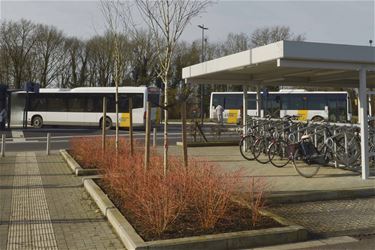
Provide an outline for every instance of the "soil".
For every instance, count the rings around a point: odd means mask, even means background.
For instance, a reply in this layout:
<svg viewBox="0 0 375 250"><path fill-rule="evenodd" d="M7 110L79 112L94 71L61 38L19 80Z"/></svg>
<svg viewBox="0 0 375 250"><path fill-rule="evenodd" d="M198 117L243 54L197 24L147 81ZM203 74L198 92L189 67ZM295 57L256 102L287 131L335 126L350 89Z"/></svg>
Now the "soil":
<svg viewBox="0 0 375 250"><path fill-rule="evenodd" d="M259 221L255 226L252 225L251 214L251 210L237 203L230 204L227 214L229 215L223 219L218 221L215 227L209 230L197 230L196 226L198 222L196 218L188 214L184 214L177 219L173 226L172 226L160 236L156 236L145 232L144 228L135 220L131 213L121 206L121 202L104 182L100 180L94 180L102 189L114 204L132 225L140 236L146 241L169 239L213 234L224 233L271 228L278 227L285 227L281 224L269 217L262 216Z"/></svg>
<svg viewBox="0 0 375 250"><path fill-rule="evenodd" d="M71 150L67 150L67 151L74 160L84 169L95 169L98 167L92 166L88 166L84 164L84 163L79 160L79 157L76 157L72 151Z"/></svg>

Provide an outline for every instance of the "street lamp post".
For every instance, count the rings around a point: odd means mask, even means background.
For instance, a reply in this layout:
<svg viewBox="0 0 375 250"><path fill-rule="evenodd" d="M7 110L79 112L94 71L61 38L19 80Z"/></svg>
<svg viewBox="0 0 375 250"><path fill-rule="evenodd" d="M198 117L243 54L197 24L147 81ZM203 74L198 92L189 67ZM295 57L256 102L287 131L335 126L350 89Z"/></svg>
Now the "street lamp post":
<svg viewBox="0 0 375 250"><path fill-rule="evenodd" d="M200 107L201 123L203 126L204 112L204 86L202 83L200 86L201 97L200 95ZM205 54L204 51L204 31L209 29L203 25L198 25L198 26L202 31L202 45L201 58L201 62L203 62L205 61L204 54Z"/></svg>

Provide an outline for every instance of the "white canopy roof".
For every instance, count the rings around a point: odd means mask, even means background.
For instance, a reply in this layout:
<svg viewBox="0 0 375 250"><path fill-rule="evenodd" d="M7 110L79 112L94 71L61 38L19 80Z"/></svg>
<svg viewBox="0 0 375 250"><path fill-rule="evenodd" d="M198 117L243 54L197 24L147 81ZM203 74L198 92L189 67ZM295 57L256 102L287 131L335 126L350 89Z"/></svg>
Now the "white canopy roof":
<svg viewBox="0 0 375 250"><path fill-rule="evenodd" d="M190 83L205 84L229 84L270 85L306 86L349 87L358 87L359 83L359 69L363 68L367 70L367 87L375 87L375 48L368 46L362 46L335 44L289 41L278 42L201 63L184 68L182 72L182 77Z"/></svg>

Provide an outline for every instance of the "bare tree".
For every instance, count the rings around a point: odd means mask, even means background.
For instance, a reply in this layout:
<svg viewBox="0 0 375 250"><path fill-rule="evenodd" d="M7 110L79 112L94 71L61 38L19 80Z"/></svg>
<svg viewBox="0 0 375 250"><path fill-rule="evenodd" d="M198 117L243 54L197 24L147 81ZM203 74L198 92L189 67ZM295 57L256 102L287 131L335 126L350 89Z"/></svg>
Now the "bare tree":
<svg viewBox="0 0 375 250"><path fill-rule="evenodd" d="M39 76L38 75L39 81L42 87L46 87L56 79L58 74L61 70L63 64L61 63L65 52L64 49L64 37L61 31L58 31L55 27L51 26L43 25L38 25L36 31L36 36L35 53Z"/></svg>
<svg viewBox="0 0 375 250"><path fill-rule="evenodd" d="M63 83L62 85L66 87L75 87L84 86L86 81L87 75L87 65L88 55L86 51L85 43L80 40L76 38L69 38L65 40L65 45L64 49L68 56L65 58L66 62L65 61L66 68L63 73L65 74Z"/></svg>
<svg viewBox="0 0 375 250"><path fill-rule="evenodd" d="M132 46L131 69L131 80L135 86L143 85L147 86L156 79L157 75L156 71L157 61L157 55L156 46L152 35L149 31L140 30L133 34L132 41Z"/></svg>
<svg viewBox="0 0 375 250"><path fill-rule="evenodd" d="M123 80L126 66L126 55L122 50L120 34L126 34L127 30L128 30L127 19L130 15L127 3L123 3L119 0L114 1L101 1L102 13L106 20L107 28L108 32L113 36L113 51L112 49L113 54L114 64L113 77L116 89L115 98L116 120L116 138L115 140L116 150L118 150L119 144L119 118L118 99L119 101L118 92L118 88Z"/></svg>
<svg viewBox="0 0 375 250"><path fill-rule="evenodd" d="M273 26L275 27L271 27L259 28L254 31L251 36L251 42L254 47L256 47L266 45L275 42L283 40L305 41L305 37L303 34L295 35L295 34L291 32L290 27L284 26Z"/></svg>
<svg viewBox="0 0 375 250"><path fill-rule="evenodd" d="M240 34L233 33L229 33L226 40L221 46L221 56L237 53L248 49L249 47L249 37L244 33L238 33Z"/></svg>
<svg viewBox="0 0 375 250"><path fill-rule="evenodd" d="M36 40L35 30L36 26L29 21L23 19L18 22L2 22L0 29L0 41L1 47L4 53L8 59L11 66L10 71L11 76L13 84L15 88L20 88L22 82L29 80L31 77L26 74L31 72L27 72L26 68L28 64L32 62L31 57Z"/></svg>
<svg viewBox="0 0 375 250"><path fill-rule="evenodd" d="M164 104L165 108L164 113L164 174L166 175L168 168L168 134L167 130L168 118L168 88L172 58L178 41L186 27L194 17L200 14L208 5L211 2L207 0L159 0L155 1L151 0L135 0L136 5L142 16L155 38L158 54L159 68L159 76L164 84Z"/></svg>
<svg viewBox="0 0 375 250"><path fill-rule="evenodd" d="M111 82L111 76L113 69L113 52L111 36L108 32L105 36L96 36L90 39L87 43L86 48L88 51L89 57L88 61L89 79L89 86L110 86Z"/></svg>

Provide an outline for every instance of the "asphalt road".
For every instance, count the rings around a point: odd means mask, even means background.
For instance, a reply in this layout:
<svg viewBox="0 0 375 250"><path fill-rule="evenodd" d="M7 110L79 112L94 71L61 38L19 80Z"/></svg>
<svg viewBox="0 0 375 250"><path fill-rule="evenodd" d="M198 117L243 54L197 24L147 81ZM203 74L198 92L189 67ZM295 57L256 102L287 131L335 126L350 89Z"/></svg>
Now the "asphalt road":
<svg viewBox="0 0 375 250"><path fill-rule="evenodd" d="M47 133L50 133L51 139L50 150L56 150L68 148L70 140L75 137L90 136L100 136L102 132L101 129L90 127L80 127L58 126L50 126L48 127L44 127L40 129L30 128L25 129L17 128L4 131L1 133L6 135L6 142L5 151L8 152L33 151L41 151L46 150L46 139ZM181 141L181 129L180 125L168 125L169 145L175 145L177 141ZM161 145L163 142L163 126L159 126L157 129L157 145ZM134 138L143 141L145 134L144 130L138 129L134 129ZM128 130L120 129L120 136L128 136ZM107 131L108 136L115 136L115 128ZM208 140L213 137L207 134Z"/></svg>

